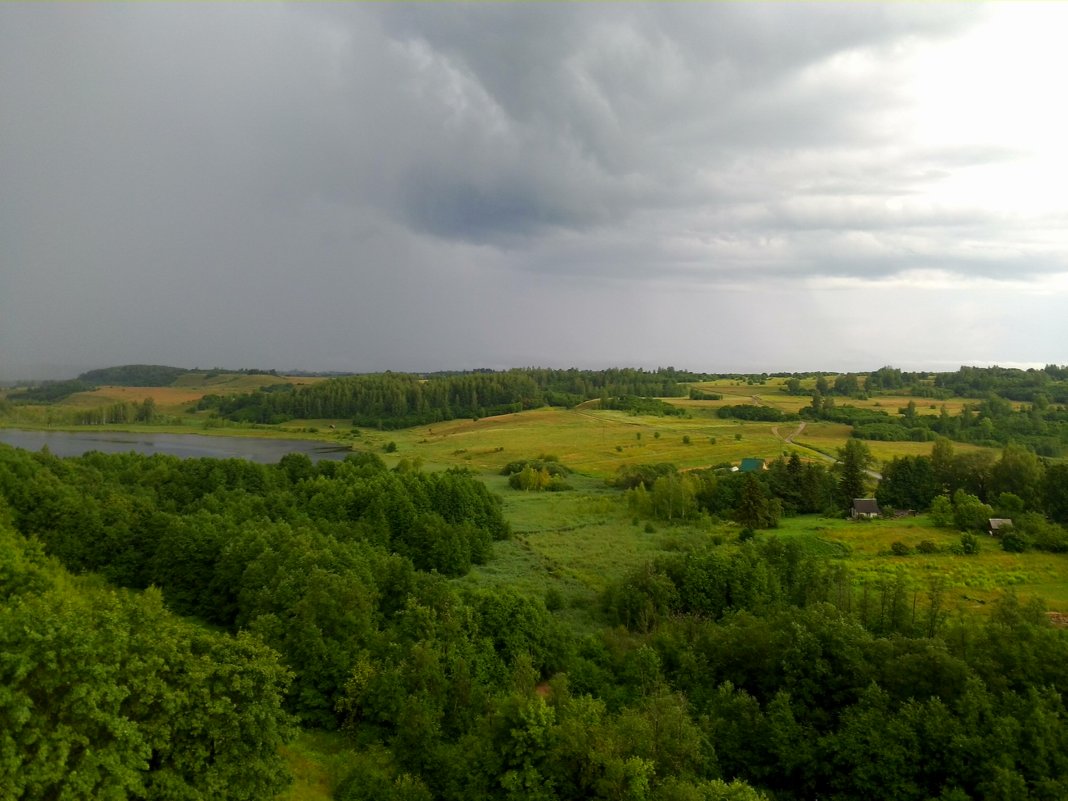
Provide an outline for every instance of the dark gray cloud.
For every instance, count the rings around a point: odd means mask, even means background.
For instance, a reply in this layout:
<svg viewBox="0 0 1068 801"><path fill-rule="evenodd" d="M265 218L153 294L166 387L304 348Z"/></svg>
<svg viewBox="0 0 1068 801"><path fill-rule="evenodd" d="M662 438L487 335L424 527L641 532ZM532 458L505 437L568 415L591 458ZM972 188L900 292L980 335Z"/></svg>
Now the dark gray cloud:
<svg viewBox="0 0 1068 801"><path fill-rule="evenodd" d="M734 355L704 346L710 320L742 321L748 311L774 309L771 320L794 319L859 282L882 306L943 306L955 298L1003 297L1032 285L1063 298L1060 283L1041 283L1067 271L1064 207L1050 191L1022 192L1023 176L1050 175L1034 142L999 134L996 116L965 136L938 127L922 96L940 52L989 27L987 8L952 4L272 4L0 5L0 379L48 365L100 365L122 360L371 370L522 364L675 363L710 368L843 360L831 320L790 347L781 344L777 322ZM1002 281L1000 296L984 284L951 291L946 283L920 283L909 301L897 280L915 274ZM1025 361L1068 361L1068 352L1023 353L1026 337L989 357ZM1005 86L963 110L1006 101ZM887 339L870 332L874 362ZM677 309L706 323L679 326ZM851 328L857 360L869 352Z"/></svg>

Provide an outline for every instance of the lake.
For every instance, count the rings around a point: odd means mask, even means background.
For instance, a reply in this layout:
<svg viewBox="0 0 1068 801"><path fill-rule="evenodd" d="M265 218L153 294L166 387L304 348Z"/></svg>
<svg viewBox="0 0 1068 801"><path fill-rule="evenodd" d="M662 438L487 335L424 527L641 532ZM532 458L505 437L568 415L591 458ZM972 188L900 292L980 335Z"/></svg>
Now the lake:
<svg viewBox="0 0 1068 801"><path fill-rule="evenodd" d="M180 434L115 432L77 432L0 429L0 442L35 452L46 446L56 456L79 456L89 451L99 451L105 453L123 453L133 451L147 455L159 453L182 457L241 458L260 463L276 463L287 453L296 452L305 454L315 461L322 459L341 460L352 451L346 447L317 441L233 437Z"/></svg>

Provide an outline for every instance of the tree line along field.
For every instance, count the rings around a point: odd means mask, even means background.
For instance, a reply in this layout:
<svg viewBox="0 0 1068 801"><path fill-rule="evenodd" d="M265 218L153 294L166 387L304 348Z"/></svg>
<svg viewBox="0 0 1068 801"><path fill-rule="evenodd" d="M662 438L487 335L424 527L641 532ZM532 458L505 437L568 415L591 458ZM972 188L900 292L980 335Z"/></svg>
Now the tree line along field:
<svg viewBox="0 0 1068 801"><path fill-rule="evenodd" d="M636 402L632 411L602 408L604 399L431 422L392 430L339 417L295 418L269 425L225 420L218 407L189 410L219 380L185 374L155 395L181 422L139 424L141 428L240 434L310 437L349 444L354 456L341 465L288 457L276 466L152 457L94 455L70 461L0 450L0 614L10 616L4 652L22 655L36 620L107 628L113 641L78 639L118 679L126 647L145 648L130 620L151 619L166 632L172 654L225 652L228 637L252 638L271 650L233 652L234 670L257 676L275 700L254 710L272 723L250 752L222 751L216 797L302 799L627 799L631 801L792 801L873 797L948 801L1063 798L1068 791L1067 639L1046 612L1068 613L1068 553L1061 552L1055 520L1063 520L1061 462L1025 450L961 442L857 441L849 424L811 417L773 421L721 417L719 409L740 404L802 412L813 397L785 393L786 377L690 381L684 385L721 398L661 396L683 414ZM152 775L137 767L140 752L181 764L185 752L164 750L155 713L104 693L101 702L117 721L141 714L123 753L93 775L135 798ZM923 497L917 515L864 522L845 520L842 499L873 490L878 473L899 497ZM974 516L999 514L1017 509L1023 538L1017 551L976 530ZM880 408L928 401L918 396L874 394L847 404ZM55 415L105 391L107 400L142 388L83 391L51 406ZM201 640L166 616L174 611L223 640ZM1 699L0 718L14 732L31 720ZM753 456L773 463L771 470L742 475L729 468ZM46 797L54 786L45 772L18 797ZM933 469L949 495L927 513ZM54 689L66 715L78 720L78 702ZM211 778L187 770L174 779L193 787ZM238 375L225 380L247 386L276 377ZM133 767L112 775L106 766L128 758ZM224 704L232 691L223 681L213 691ZM170 684L154 689L165 705Z"/></svg>

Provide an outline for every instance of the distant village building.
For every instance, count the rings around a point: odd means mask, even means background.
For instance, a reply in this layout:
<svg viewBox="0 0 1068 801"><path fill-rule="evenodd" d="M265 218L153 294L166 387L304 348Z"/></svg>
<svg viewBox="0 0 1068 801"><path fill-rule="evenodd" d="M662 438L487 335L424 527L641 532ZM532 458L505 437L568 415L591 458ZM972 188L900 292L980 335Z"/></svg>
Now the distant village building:
<svg viewBox="0 0 1068 801"><path fill-rule="evenodd" d="M754 472L767 470L767 466L765 460L760 458L751 457L749 458L743 458L738 469L742 472Z"/></svg>
<svg viewBox="0 0 1068 801"><path fill-rule="evenodd" d="M854 499L852 504L851 515L852 519L870 519L879 517L881 513L876 500L872 498L870 499Z"/></svg>
<svg viewBox="0 0 1068 801"><path fill-rule="evenodd" d="M1013 523L1012 519L992 518L988 520L988 533L992 536L998 536L1004 533L1004 531L1013 527Z"/></svg>

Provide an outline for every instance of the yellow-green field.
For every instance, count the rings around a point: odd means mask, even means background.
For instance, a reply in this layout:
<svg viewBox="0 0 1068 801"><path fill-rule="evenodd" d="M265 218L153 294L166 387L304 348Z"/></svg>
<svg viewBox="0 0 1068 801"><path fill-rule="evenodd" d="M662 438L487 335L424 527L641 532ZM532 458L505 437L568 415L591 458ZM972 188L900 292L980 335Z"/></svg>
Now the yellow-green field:
<svg viewBox="0 0 1068 801"><path fill-rule="evenodd" d="M152 398L162 413L179 413L208 394L218 394L222 395L251 392L265 386L287 383L299 386L318 382L325 379L318 377L277 376L264 374L231 374L189 373L181 376L169 387L141 387L103 386L91 392L78 393L65 400L64 404L82 408L100 406L118 402L142 402L148 398Z"/></svg>
<svg viewBox="0 0 1068 801"><path fill-rule="evenodd" d="M619 411L544 409L479 419L455 421L393 432L364 432L362 442L375 446L391 441L398 445L398 457L419 457L428 465L463 465L479 472L498 472L507 462L550 454L581 474L599 477L613 476L620 466L628 464L670 462L682 469L739 461L745 457L775 458L787 447L774 429L784 437L797 430L798 423L776 424L718 419L635 416Z"/></svg>
<svg viewBox="0 0 1068 801"><path fill-rule="evenodd" d="M709 401L694 401L687 399L664 398L665 401L688 408L703 408L714 409L721 406L748 403L769 406L784 412L796 412L812 404L809 395L792 396L784 393L785 379L769 378L765 384L751 384L726 380L699 382L691 385L696 389L724 395L721 400ZM939 415L943 405L951 415L958 415L965 405L977 406L982 399L956 397L945 399L924 398L907 395L888 395L876 394L866 399L834 397L836 405L880 410L895 417L911 401L915 401L917 414ZM805 389L810 392L815 383L814 378L801 382ZM1019 408L1022 404L1013 402L1013 408Z"/></svg>
<svg viewBox="0 0 1068 801"><path fill-rule="evenodd" d="M394 432L364 432L362 443L375 447L390 441L397 442L399 456L420 457L428 465L463 465L479 472L500 470L507 462L551 454L576 471L589 476L609 477L625 464L669 462L683 469L738 462L744 457L773 458L796 451L804 458L821 459L820 453L834 456L850 437L849 425L819 422L802 425L797 422L776 423L739 421L713 417L690 418L635 416L615 411L545 409L480 419L456 421ZM895 457L930 454L931 442L865 442L880 465ZM959 452L985 449L978 446L954 443ZM298 421L321 429L325 421Z"/></svg>
<svg viewBox="0 0 1068 801"><path fill-rule="evenodd" d="M807 424L803 432L795 438L795 443L832 455L841 447L850 436L851 426L844 424L818 422ZM868 441L864 442L878 462L883 464L896 457L926 455L931 454L932 442ZM985 450L995 452L991 449L964 443L953 442L954 450L959 453Z"/></svg>
<svg viewBox="0 0 1068 801"><path fill-rule="evenodd" d="M91 408L121 402L141 403L148 398L152 398L160 410L168 412L181 411L185 407L200 400L207 393L204 388L184 387L136 387L104 386L90 392L76 393L65 400L63 404L83 408Z"/></svg>

